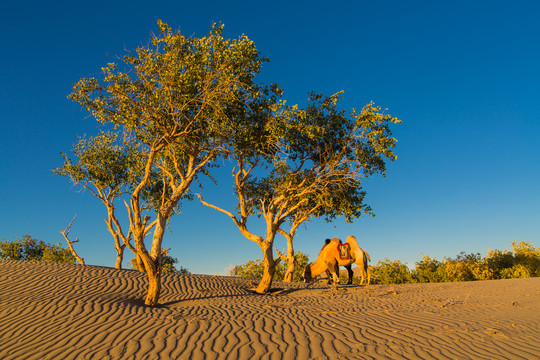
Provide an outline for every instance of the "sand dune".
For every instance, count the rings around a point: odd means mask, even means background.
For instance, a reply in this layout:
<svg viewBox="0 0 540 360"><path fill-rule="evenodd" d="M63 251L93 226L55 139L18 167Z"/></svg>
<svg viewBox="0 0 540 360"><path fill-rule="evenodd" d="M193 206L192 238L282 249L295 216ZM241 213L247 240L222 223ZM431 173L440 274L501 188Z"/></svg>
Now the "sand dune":
<svg viewBox="0 0 540 360"><path fill-rule="evenodd" d="M146 276L136 271L42 262L0 261L0 359L313 359L540 359L540 278L460 283L402 285L398 286L330 286L319 284L306 288L302 283L288 284L278 282L273 285L284 290L261 296L248 291L255 281L230 277L199 275L164 275L160 308L147 308L142 303L146 286Z"/></svg>

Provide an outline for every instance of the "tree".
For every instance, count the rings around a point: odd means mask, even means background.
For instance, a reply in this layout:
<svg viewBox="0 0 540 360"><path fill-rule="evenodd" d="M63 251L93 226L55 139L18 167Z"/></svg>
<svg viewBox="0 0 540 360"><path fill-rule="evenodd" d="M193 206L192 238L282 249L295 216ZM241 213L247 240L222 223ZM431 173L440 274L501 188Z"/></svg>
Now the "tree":
<svg viewBox="0 0 540 360"><path fill-rule="evenodd" d="M134 54L129 53L122 58L125 71L112 62L102 69L103 78L101 82L94 78L83 78L76 84L70 98L78 102L100 122L121 128L137 141L144 158L143 170L138 181L133 188L127 208L134 245L124 242L139 258L148 274L149 286L145 304L153 306L158 303L161 286L162 241L167 223L181 199L189 195L190 186L199 174L206 173L231 137L230 125L235 122L236 110L245 106L243 100L256 90L253 84L253 78L259 71L265 59L260 57L254 43L245 36L235 40L225 40L222 36L223 26L213 25L209 35L201 38L183 36L179 31L175 32L165 23L158 21L159 34L152 37L150 45L137 48ZM162 187L155 214L142 206L144 191L148 189L153 175L161 179ZM147 249L144 240L153 229L151 248Z"/></svg>
<svg viewBox="0 0 540 360"><path fill-rule="evenodd" d="M131 190L141 170L139 165L140 157L136 143L125 137L118 144L118 134L111 132L103 132L97 136L88 139L82 138L75 145L73 151L75 161L62 152L64 163L60 168L53 169L53 173L70 178L75 185L80 185L89 191L104 204L107 210L107 216L105 220L108 230L113 237L117 254L115 268L121 269L125 247L130 237L130 232L125 234L115 212L115 200Z"/></svg>
<svg viewBox="0 0 540 360"><path fill-rule="evenodd" d="M272 106L266 106L267 113L246 113L244 118L257 118L249 126L235 129L241 139L249 138L252 142L247 146L242 140L232 144L234 149L230 151L230 158L234 160L233 174L238 205L237 214L210 203L199 196L202 203L228 215L246 238L258 244L263 252L264 275L255 291L262 293L269 292L276 267L286 255L280 253L276 259L272 250L277 231L292 239L299 224L313 217L324 217L329 220L337 216L344 216L349 220L365 212L370 212L370 208L362 202L365 194L360 187L361 179L377 173L385 174L386 167L384 159L394 160L397 156L391 151L397 141L391 135L389 124L401 121L383 113L380 108L370 103L357 112L354 108L348 116L337 107L341 92L328 97L318 94L311 94L306 109L300 109L296 106L284 107L282 102L268 101ZM247 222L251 215L263 217L267 229L264 235L258 235L248 231ZM292 222L291 231L282 230L287 221Z"/></svg>

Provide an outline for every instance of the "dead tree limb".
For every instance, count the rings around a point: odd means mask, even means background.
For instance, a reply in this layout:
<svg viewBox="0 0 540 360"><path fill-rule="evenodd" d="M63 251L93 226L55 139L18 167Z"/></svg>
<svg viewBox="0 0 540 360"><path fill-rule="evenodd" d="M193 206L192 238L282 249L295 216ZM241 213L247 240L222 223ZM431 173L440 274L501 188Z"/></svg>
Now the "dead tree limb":
<svg viewBox="0 0 540 360"><path fill-rule="evenodd" d="M78 238L74 241L69 240L68 236L70 231L71 230L69 230L77 215L75 214L74 218L72 219L70 223L66 228L65 230L59 232L63 235L67 242L71 253L81 264L81 265L85 265L84 260L84 259L79 256L76 252L73 246L73 244L79 242Z"/></svg>

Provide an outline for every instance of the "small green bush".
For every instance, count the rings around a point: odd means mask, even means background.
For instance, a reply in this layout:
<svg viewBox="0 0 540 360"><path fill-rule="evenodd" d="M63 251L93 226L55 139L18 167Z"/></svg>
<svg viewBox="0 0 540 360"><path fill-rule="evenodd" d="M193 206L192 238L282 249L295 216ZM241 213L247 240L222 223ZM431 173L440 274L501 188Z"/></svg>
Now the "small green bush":
<svg viewBox="0 0 540 360"><path fill-rule="evenodd" d="M179 262L177 258L174 258L168 255L168 251L171 249L163 249L162 260L162 273L171 273L190 274L187 268L181 266L179 270L174 266ZM129 263L131 269L140 270L137 263L136 258L132 258Z"/></svg>

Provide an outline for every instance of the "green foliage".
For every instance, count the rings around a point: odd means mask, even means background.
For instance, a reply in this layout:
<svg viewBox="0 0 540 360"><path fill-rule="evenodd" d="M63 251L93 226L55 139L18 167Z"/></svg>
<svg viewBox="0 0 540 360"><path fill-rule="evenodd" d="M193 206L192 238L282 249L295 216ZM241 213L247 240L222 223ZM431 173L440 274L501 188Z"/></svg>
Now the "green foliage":
<svg viewBox="0 0 540 360"><path fill-rule="evenodd" d="M525 272L522 273L527 273L531 276L540 276L540 248L534 248L531 243L525 242L520 242L519 244L514 240L512 243L512 249L515 255L514 256L515 262L514 267L520 267L528 270ZM521 277L529 277L527 276L518 276Z"/></svg>
<svg viewBox="0 0 540 360"><path fill-rule="evenodd" d="M71 263L75 263L75 259L74 257L68 248L64 248L61 244L57 243L56 245L48 245L44 248L41 260L46 261L54 262Z"/></svg>
<svg viewBox="0 0 540 360"><path fill-rule="evenodd" d="M415 269L411 270L399 261L391 261L387 259L370 268L372 275L373 283L386 284L442 282L469 281L533 277L540 276L540 248L534 248L531 243L512 241L512 251L490 250L483 259L479 253L466 254L462 252L453 259L445 258L442 262L423 254L422 260L416 263Z"/></svg>
<svg viewBox="0 0 540 360"><path fill-rule="evenodd" d="M244 264L240 265L235 265L231 271L230 271L229 275L234 276L245 278L251 278L255 279L262 278L264 270L263 260L259 259L251 260ZM279 272L276 268L275 278L277 278ZM278 268L280 267L278 264ZM283 279L283 273L282 276Z"/></svg>
<svg viewBox="0 0 540 360"><path fill-rule="evenodd" d="M63 152L64 165L51 171L55 174L70 178L74 184L83 186L106 205L110 218L108 219L109 231L121 232L117 223L116 231L112 225L115 219L115 209L114 204L115 200L125 194L130 194L139 183L144 175L145 155L141 144L134 139L125 135L120 138L116 132L107 131L93 137L79 139L73 149L73 159ZM171 189L169 185L160 178L158 173L152 172L145 187L142 191L142 198L144 202L144 208L158 209L161 201L161 197L163 193L170 195ZM176 206L172 213L177 213L181 210Z"/></svg>
<svg viewBox="0 0 540 360"><path fill-rule="evenodd" d="M71 263L75 263L75 259L67 248L63 248L59 243L55 245L46 244L45 242L34 239L29 235L23 235L21 239L16 239L13 241L7 241L4 237L0 243L0 260L28 260L47 261Z"/></svg>
<svg viewBox="0 0 540 360"><path fill-rule="evenodd" d="M506 279L513 278L526 278L536 276L538 276L537 273L533 273L533 271L529 268L521 264L517 264L509 268L503 269L500 273L500 278Z"/></svg>
<svg viewBox="0 0 540 360"><path fill-rule="evenodd" d="M295 269L293 273L293 276L292 281L303 281L303 273L305 268L310 261L308 256L299 251L295 253ZM283 267L286 268L286 264L283 264Z"/></svg>
<svg viewBox="0 0 540 360"><path fill-rule="evenodd" d="M233 117L237 107L241 107L247 93L254 93L253 78L260 70L266 59L260 57L253 41L244 36L236 40L223 39L223 26L214 24L208 36L199 38L185 36L179 31L174 31L162 21L158 21L159 32L152 38L148 47L142 46L122 57L123 67L111 62L102 68L102 82L93 77L80 79L69 98L78 102L100 122L121 126L136 137L138 141L155 149L162 149L166 147L168 151L161 154L163 160L162 165L171 170L172 162L184 163L187 154L195 152L200 156L205 156L205 151L212 151L220 143L215 141L222 136L228 137L227 125Z"/></svg>
<svg viewBox="0 0 540 360"><path fill-rule="evenodd" d="M492 269L493 273L492 277L498 279L502 278L506 278L506 276L507 270L513 267L515 261L513 253L509 251L491 250L487 254L485 258L488 268Z"/></svg>
<svg viewBox="0 0 540 360"><path fill-rule="evenodd" d="M262 259L257 259L241 265L235 265L228 275L246 278L262 278L264 270L264 264ZM303 281L303 272L305 267L309 262L309 257L301 252L299 250L295 255L296 266L293 275L293 281ZM274 279L283 281L286 270L287 264L281 260L275 270Z"/></svg>
<svg viewBox="0 0 540 360"><path fill-rule="evenodd" d="M122 190L136 181L141 169L141 165L139 160L140 156L137 144L126 137L120 142L118 142L118 134L111 132L103 132L97 136L88 138L81 138L74 147L73 152L77 161L75 162L70 158L66 154L62 153L64 160L64 165L53 170L54 174L70 177L73 183L85 185L93 184L97 190L99 195L106 197L109 193L113 194L120 195Z"/></svg>
<svg viewBox="0 0 540 360"><path fill-rule="evenodd" d="M442 273L442 281L463 281L484 280L493 279L492 272L489 268L486 261L482 259L479 253L475 254L467 254L462 252L454 259L444 259L437 272Z"/></svg>
<svg viewBox="0 0 540 360"><path fill-rule="evenodd" d="M177 258L174 258L168 255L164 255L162 258L162 272L165 273L175 273L186 274L190 274L190 272L185 268L181 266L178 270L175 265L179 262Z"/></svg>
<svg viewBox="0 0 540 360"><path fill-rule="evenodd" d="M440 272L441 267L441 263L437 260L426 255L423 255L422 260L416 263L415 273L417 281L421 283L442 282L444 278L444 274Z"/></svg>
<svg viewBox="0 0 540 360"><path fill-rule="evenodd" d="M161 260L162 266L161 268L163 273L171 273L190 274L188 269L181 266L178 270L175 265L179 262L177 258L172 257L167 254L170 249L163 249L163 254ZM139 270L136 258L132 258L129 263L131 269Z"/></svg>
<svg viewBox="0 0 540 360"><path fill-rule="evenodd" d="M385 174L386 168L385 160L393 161L397 156L392 152L397 140L391 136L390 125L401 122L396 118L392 117L371 103L365 106L359 111L353 109L350 115L339 109L342 92L328 96L311 93L305 108L283 106L267 120L267 129L271 128L272 134L267 137L265 141L275 141L274 147L279 149L268 159L269 163L263 176L245 181L237 191L242 192L251 205L250 212L259 214L272 205L282 207L288 221L301 222L313 217L322 217L329 221L342 215L349 222L363 213L372 215L371 208L363 203L366 192L362 190L361 180L376 174ZM235 154L240 160L254 163L261 160L261 153L245 152L238 152L238 147Z"/></svg>
<svg viewBox="0 0 540 360"><path fill-rule="evenodd" d="M411 272L407 266L398 260L392 261L387 258L382 261L379 261L376 266L370 268L372 283L375 284L398 284L411 283L416 282L413 277Z"/></svg>

